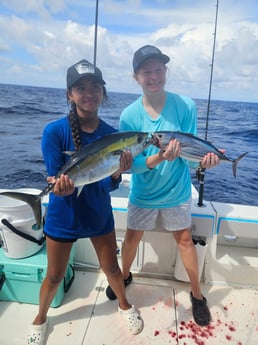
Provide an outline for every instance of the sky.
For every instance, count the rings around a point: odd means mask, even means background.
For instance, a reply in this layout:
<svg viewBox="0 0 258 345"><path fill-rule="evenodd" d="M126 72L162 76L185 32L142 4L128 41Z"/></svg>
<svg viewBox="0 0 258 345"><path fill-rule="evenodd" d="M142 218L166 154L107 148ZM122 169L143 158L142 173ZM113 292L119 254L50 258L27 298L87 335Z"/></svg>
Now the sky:
<svg viewBox="0 0 258 345"><path fill-rule="evenodd" d="M93 62L95 55L98 68L102 70L108 91L140 94L141 90L133 78L132 60L135 50L147 44L155 45L172 58L168 65L168 71L166 89L172 92L184 94L194 98L207 99L211 89L211 99L254 102L258 102L258 13L257 0L220 0L217 7L217 0L99 0L97 35L95 30L96 14L96 0L0 0L0 83L66 88L66 69L83 58ZM215 20L218 7L217 28L215 36ZM213 48L214 50L214 63L212 64Z"/></svg>

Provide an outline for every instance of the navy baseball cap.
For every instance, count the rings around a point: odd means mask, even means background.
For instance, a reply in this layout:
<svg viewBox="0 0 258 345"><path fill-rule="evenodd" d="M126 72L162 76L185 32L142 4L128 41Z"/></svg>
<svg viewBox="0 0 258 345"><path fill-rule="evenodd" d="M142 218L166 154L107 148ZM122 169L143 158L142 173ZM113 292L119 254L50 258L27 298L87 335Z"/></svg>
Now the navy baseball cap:
<svg viewBox="0 0 258 345"><path fill-rule="evenodd" d="M133 61L133 69L135 73L138 69L139 69L143 62L149 58L157 58L161 60L164 64L168 63L170 60L169 56L166 55L161 52L161 50L154 46L150 45L145 45L137 50L134 54Z"/></svg>
<svg viewBox="0 0 258 345"><path fill-rule="evenodd" d="M103 79L101 70L88 61L84 59L82 60L81 60L67 69L67 86L68 90L70 88L77 82L82 78L87 76L91 76L95 78L97 82L98 82L103 85L107 84L106 83Z"/></svg>

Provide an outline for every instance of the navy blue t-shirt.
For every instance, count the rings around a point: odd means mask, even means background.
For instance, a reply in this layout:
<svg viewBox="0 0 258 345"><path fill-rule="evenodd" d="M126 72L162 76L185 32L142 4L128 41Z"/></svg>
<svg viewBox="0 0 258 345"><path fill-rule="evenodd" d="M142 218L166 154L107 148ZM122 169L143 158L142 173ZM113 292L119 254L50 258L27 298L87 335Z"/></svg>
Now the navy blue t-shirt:
<svg viewBox="0 0 258 345"><path fill-rule="evenodd" d="M114 221L111 203L110 192L118 188L121 178L114 183L110 176L100 181L84 186L79 196L77 196L77 187L72 195L62 197L56 196L52 193L49 194L49 202L44 232L51 237L63 240L75 240L79 238L93 237L105 234L111 232L114 228ZM60 170L69 158L63 151L74 151L74 147L71 129L69 123L68 117L65 117L49 124L44 129L42 141L42 150L47 170L48 176L55 176ZM83 146L95 141L105 135L115 132L116 130L101 119L99 125L93 133L87 133L83 132L81 136Z"/></svg>

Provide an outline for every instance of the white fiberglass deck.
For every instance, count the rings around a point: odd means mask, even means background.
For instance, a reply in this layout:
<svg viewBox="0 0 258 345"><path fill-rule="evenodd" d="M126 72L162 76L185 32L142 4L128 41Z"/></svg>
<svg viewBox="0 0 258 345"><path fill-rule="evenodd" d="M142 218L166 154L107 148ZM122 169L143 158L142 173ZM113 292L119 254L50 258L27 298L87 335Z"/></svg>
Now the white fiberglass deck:
<svg viewBox="0 0 258 345"><path fill-rule="evenodd" d="M129 334L117 311L117 301L108 301L105 294L107 283L104 273L76 271L75 279L71 288L65 296L62 305L57 308L50 308L49 315L49 324L46 345L115 345L130 344L149 345L153 344L164 345L168 344L187 345L258 345L258 291L254 289L233 288L228 286L216 286L202 285L203 294L207 297L212 315L212 323L207 327L199 327L193 322L189 294L190 284L171 280L145 278L135 275L132 283L127 289L128 300L137 307L145 322L144 330L138 335L134 336ZM25 339L28 328L37 311L37 305L0 301L0 345L26 345Z"/></svg>

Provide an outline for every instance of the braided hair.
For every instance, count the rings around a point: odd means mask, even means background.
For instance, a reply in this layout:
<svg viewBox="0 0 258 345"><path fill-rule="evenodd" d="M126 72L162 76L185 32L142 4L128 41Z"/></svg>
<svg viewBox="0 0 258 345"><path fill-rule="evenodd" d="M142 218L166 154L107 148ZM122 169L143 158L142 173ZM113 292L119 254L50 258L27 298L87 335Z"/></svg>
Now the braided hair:
<svg viewBox="0 0 258 345"><path fill-rule="evenodd" d="M79 118L77 112L76 106L74 102L69 102L69 99L68 101L70 104L70 110L68 116L69 121L72 133L73 142L75 147L75 151L77 151L81 148L83 147L83 146L80 135L81 131L79 123ZM109 102L109 98L108 98L106 89L103 85L103 104L108 104Z"/></svg>
<svg viewBox="0 0 258 345"><path fill-rule="evenodd" d="M71 108L68 116L71 129L72 133L72 136L75 148L75 151L78 151L83 146L81 141L80 132L81 132L79 124L79 120L77 112L75 103L72 102L71 104Z"/></svg>

